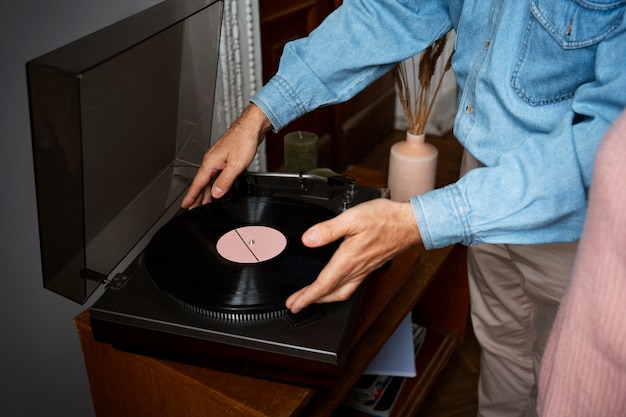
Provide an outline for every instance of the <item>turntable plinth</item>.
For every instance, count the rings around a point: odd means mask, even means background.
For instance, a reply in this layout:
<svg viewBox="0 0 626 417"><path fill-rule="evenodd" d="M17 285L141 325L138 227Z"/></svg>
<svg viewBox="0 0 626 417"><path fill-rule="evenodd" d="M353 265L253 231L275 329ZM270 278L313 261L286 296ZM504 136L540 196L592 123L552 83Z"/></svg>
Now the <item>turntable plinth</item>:
<svg viewBox="0 0 626 417"><path fill-rule="evenodd" d="M313 388L228 373L116 350L111 345L94 341L87 310L75 318L75 325L78 331L88 374L95 412L98 417L145 416L179 417L194 416L210 417L214 416L277 417L305 416L362 415L342 408L337 411L342 399L368 364L411 309L415 321L428 327L427 336L416 362L418 376L407 380L394 411L393 416L409 416L414 415L437 376L447 362L456 344L462 341L469 307L465 262L465 249L459 245L426 252L423 247L400 255L387 267L370 276L365 300L342 377L334 389ZM345 173L363 185L384 186L384 174L352 165Z"/></svg>

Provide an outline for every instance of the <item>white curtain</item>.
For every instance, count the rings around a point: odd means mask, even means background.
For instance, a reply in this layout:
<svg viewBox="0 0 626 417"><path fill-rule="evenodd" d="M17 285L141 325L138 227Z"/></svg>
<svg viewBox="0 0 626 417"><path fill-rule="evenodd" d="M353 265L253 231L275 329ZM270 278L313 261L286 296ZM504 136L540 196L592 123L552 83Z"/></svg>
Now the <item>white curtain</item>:
<svg viewBox="0 0 626 417"><path fill-rule="evenodd" d="M225 0L223 23L220 44L220 55L216 93L216 103L214 111L212 130L212 142L218 139L226 129L241 113L260 86L262 80L258 0ZM253 162L249 168L252 171L266 171L265 145L262 143Z"/></svg>

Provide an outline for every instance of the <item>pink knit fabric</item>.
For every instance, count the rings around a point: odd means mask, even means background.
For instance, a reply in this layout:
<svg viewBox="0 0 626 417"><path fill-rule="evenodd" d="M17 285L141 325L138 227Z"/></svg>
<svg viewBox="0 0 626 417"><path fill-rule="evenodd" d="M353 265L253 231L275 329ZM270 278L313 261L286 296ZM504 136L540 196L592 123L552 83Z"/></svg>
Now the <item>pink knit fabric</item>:
<svg viewBox="0 0 626 417"><path fill-rule="evenodd" d="M543 358L539 387L538 410L541 417L613 417L626 416L626 112L624 112L608 131L598 151L593 176L587 217L570 286L563 300Z"/></svg>

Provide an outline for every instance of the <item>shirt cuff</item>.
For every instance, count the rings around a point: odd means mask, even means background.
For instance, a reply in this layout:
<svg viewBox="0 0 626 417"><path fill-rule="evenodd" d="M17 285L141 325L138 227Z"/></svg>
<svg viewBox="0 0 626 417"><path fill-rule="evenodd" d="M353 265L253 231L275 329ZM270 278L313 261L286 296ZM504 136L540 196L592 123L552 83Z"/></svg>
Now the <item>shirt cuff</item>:
<svg viewBox="0 0 626 417"><path fill-rule="evenodd" d="M458 242L468 245L474 244L468 220L468 206L464 200L457 184L452 184L443 188L431 191L422 195L410 198L411 203L420 232L424 246L428 249L441 248Z"/></svg>
<svg viewBox="0 0 626 417"><path fill-rule="evenodd" d="M274 76L262 89L258 91L251 101L255 104L263 111L270 121L273 127L273 132L278 132L288 124L305 113L303 106L298 105L295 93L288 83L284 79L279 76Z"/></svg>

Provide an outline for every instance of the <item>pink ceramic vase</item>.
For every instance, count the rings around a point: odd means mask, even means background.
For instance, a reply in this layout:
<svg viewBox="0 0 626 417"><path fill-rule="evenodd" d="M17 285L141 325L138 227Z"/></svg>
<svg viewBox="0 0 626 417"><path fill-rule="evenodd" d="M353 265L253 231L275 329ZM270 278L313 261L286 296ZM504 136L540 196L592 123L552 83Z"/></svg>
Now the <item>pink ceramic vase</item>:
<svg viewBox="0 0 626 417"><path fill-rule="evenodd" d="M407 132L406 136L406 140L396 143L391 147L390 154L388 178L388 187L390 191L390 198L395 201L407 201L410 197L422 194L433 189L435 185L436 171L438 152L436 147L426 142L424 134L416 135Z"/></svg>

